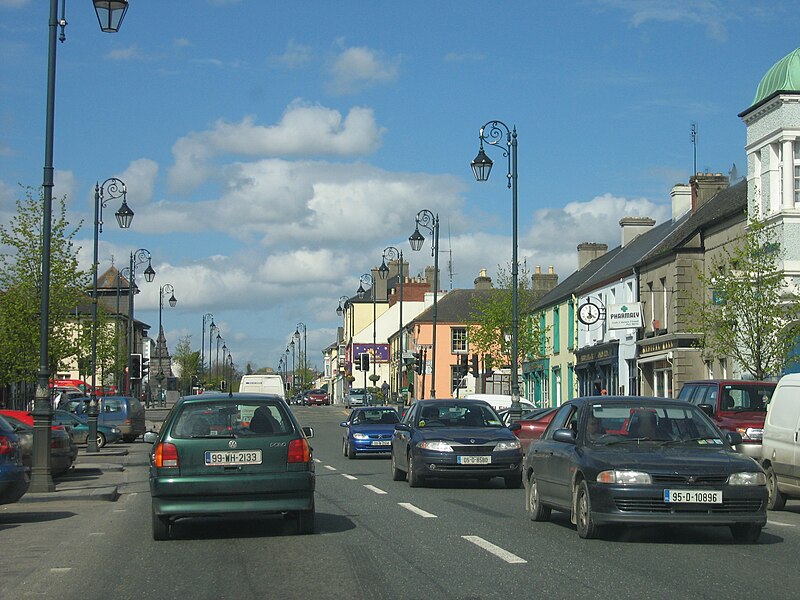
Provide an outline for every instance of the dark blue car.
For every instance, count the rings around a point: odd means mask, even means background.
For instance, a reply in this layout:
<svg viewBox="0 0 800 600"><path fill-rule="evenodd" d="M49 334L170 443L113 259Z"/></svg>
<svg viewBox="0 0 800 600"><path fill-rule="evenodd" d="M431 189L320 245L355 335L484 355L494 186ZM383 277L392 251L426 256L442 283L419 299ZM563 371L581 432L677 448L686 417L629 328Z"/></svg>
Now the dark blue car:
<svg viewBox="0 0 800 600"><path fill-rule="evenodd" d="M396 410L391 407L361 407L353 409L347 421L342 422L341 426L345 428L342 447L344 455L351 459L361 454L387 453L391 451L391 442L395 427L399 420Z"/></svg>
<svg viewBox="0 0 800 600"><path fill-rule="evenodd" d="M0 504L7 504L16 502L27 492L30 480L29 469L22 464L22 453L17 436L12 426L0 416Z"/></svg>

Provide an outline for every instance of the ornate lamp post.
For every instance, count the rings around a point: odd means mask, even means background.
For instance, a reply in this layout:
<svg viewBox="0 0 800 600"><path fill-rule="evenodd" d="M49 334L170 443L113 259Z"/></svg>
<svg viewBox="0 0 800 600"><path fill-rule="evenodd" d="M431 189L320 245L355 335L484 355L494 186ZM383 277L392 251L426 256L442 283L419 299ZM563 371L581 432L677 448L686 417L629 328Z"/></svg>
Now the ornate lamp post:
<svg viewBox="0 0 800 600"><path fill-rule="evenodd" d="M302 321L296 325L296 329L294 336L298 341L298 355L301 359L300 367L301 371L301 389L305 388L305 378L307 366L307 331L306 326ZM300 333L301 329L303 333L303 339L302 346L300 346Z"/></svg>
<svg viewBox="0 0 800 600"><path fill-rule="evenodd" d="M296 385L295 378L296 380L295 361L295 343L294 338L292 338L289 345L291 347L292 357L292 391L294 392L296 389Z"/></svg>
<svg viewBox="0 0 800 600"><path fill-rule="evenodd" d="M177 304L177 300L174 295L174 287L168 283L161 286L159 292L159 336L162 332L162 321L163 303L163 299L166 294L170 294L170 297L168 301L170 307L174 308Z"/></svg>
<svg viewBox="0 0 800 600"><path fill-rule="evenodd" d="M372 275L367 273L360 276L359 281L360 283L357 292L357 296L362 300L366 293L366 291L363 284L369 284L371 293L373 308L373 316L372 323L373 333L372 340L373 353L371 362L372 370L372 374L370 377L374 387L377 377L375 373L375 359L376 337L376 288L374 279ZM367 376L364 372L365 388Z"/></svg>
<svg viewBox="0 0 800 600"><path fill-rule="evenodd" d="M208 352L209 369L208 370L209 378L213 375L212 352L211 352L213 337L215 332L219 333L219 328L214 322L212 317L209 332L209 354Z"/></svg>
<svg viewBox="0 0 800 600"><path fill-rule="evenodd" d="M518 183L517 160L517 133L515 127L511 129L501 121L494 120L486 123L480 128L479 136L480 146L478 154L471 164L472 169L477 181L487 181L493 164L484 151L484 141L488 145L502 148L503 156L508 159L507 184L512 191L512 316L511 341L511 386L512 404L510 410L512 422L521 416L521 408L519 402L518 359L518 256ZM500 145L505 137L505 149Z"/></svg>
<svg viewBox="0 0 800 600"><path fill-rule="evenodd" d="M408 238L413 251L420 251L425 240L418 228L422 226L430 231L433 237L432 244L432 255L434 259L434 283L432 313L432 322L433 326L432 337L432 343L431 386L430 397L435 398L436 359L437 351L436 343L437 329L437 309L438 291L439 283L438 279L439 275L438 261L439 247L439 216L427 209L423 209L416 215L416 227L414 233Z"/></svg>
<svg viewBox="0 0 800 600"><path fill-rule="evenodd" d="M383 280L387 280L389 273L389 269L386 263L386 259L398 261L399 268L398 272L399 286L399 338L398 343L397 366L398 373L397 380L397 389L398 399L402 395L402 358L404 350L403 329L403 300L404 280L405 276L404 271L403 251L393 246L387 246L383 252L382 263L378 271L379 277Z"/></svg>
<svg viewBox="0 0 800 600"><path fill-rule="evenodd" d="M95 195L92 277L93 281L92 294L92 325L91 348L91 385L90 400L88 408L88 425L87 452L98 452L97 437L97 401L96 384L97 362L97 339L98 269L99 265L98 258L99 233L102 233L102 212L109 201L122 198L122 204L120 208L115 214L119 227L125 229L130 227L134 213L128 206L126 202L126 187L123 181L116 178L109 178L101 185L96 183Z"/></svg>
<svg viewBox="0 0 800 600"><path fill-rule="evenodd" d="M217 389L219 389L220 371L219 359L220 341L224 344L224 340L221 336L218 328L218 332L216 336L216 353L215 372L215 376L217 380Z"/></svg>
<svg viewBox="0 0 800 600"><path fill-rule="evenodd" d="M128 268L130 273L128 303L129 301L128 344L128 365L127 394L130 395L133 390L131 379L133 361L134 345L134 297L136 270L137 264L143 264L147 260L147 267L144 272L145 281L149 283L153 281L156 274L152 266L152 257L149 250L142 248L130 253L130 263Z"/></svg>
<svg viewBox="0 0 800 600"><path fill-rule="evenodd" d="M65 17L58 19L58 0L50 0L49 21L47 87L45 137L45 155L43 176L42 247L40 314L39 331L39 364L33 413L34 425L34 436L30 491L35 493L55 491L51 471L50 452L52 417L49 382L50 375L48 359L49 355L49 319L52 221L52 194L54 183L54 167L53 162L55 107L56 61L57 56L58 26L61 30L60 41L65 41L64 29L67 23ZM121 0L112 3L95 0L94 5L103 32L116 32L120 27L128 4L127 0Z"/></svg>
<svg viewBox="0 0 800 600"><path fill-rule="evenodd" d="M205 341L206 321L209 320L212 327L216 327L213 320L214 319L213 314L209 313L203 314L202 322L201 345L201 377L204 382L205 380ZM210 358L210 349L209 351L209 360ZM212 334L210 332L209 336ZM210 369L209 372L210 375Z"/></svg>

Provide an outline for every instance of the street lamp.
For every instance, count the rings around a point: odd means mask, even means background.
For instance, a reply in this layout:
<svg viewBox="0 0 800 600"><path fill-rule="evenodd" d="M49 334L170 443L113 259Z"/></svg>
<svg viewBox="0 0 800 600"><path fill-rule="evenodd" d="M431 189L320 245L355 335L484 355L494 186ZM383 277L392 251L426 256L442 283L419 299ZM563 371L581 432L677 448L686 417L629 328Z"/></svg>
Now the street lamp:
<svg viewBox="0 0 800 600"><path fill-rule="evenodd" d="M51 472L50 452L52 415L49 384L49 318L52 220L52 195L54 183L53 149L54 144L55 100L57 40L65 41L64 29L67 24L65 17L58 19L58 0L50 0L49 23L45 145L45 156L43 174L42 250L40 312L39 333L39 364L33 414L34 424L34 437L30 492L51 492L55 490ZM111 6L106 7L102 1L94 0L98 20ZM122 18L115 20L107 20L107 25L116 25L103 31L116 32L121 24ZM121 1L114 4L127 6L127 1ZM60 26L62 35L57 35Z"/></svg>
<svg viewBox="0 0 800 600"><path fill-rule="evenodd" d="M215 332L219 333L219 328L214 322L213 318L212 316L209 332L209 351L208 356L209 364L209 368L208 372L209 378L213 376L212 352L211 352L213 337Z"/></svg>
<svg viewBox="0 0 800 600"><path fill-rule="evenodd" d="M152 257L150 251L143 248L141 248L130 254L129 270L130 274L129 282L128 311L129 320L128 325L128 365L127 394L131 395L133 389L131 381L131 377L133 364L134 342L134 297L136 269L137 264L143 264L147 260L147 267L144 272L145 281L149 283L152 282L156 274L152 267Z"/></svg>
<svg viewBox="0 0 800 600"><path fill-rule="evenodd" d="M292 357L292 391L296 393L295 375L296 377L295 366L295 343L294 338L292 338L289 345L291 347Z"/></svg>
<svg viewBox="0 0 800 600"><path fill-rule="evenodd" d="M206 327L206 323L207 319L211 321L212 326L213 324L213 314L209 313L205 313L202 318L201 348L201 376L205 381L204 371L205 373L205 355L204 344ZM209 351L209 359L210 357L210 349Z"/></svg>
<svg viewBox="0 0 800 600"><path fill-rule="evenodd" d="M126 186L121 180L112 177L104 181L102 185L97 182L95 191L93 253L92 274L93 283L92 292L92 311L91 362L91 385L90 400L88 408L88 423L87 452L98 452L97 437L97 402L96 383L97 361L97 339L98 269L99 265L98 258L99 233L102 233L102 213L108 202L122 198L122 204L120 208L115 214L119 227L125 229L130 227L133 216L133 212L126 203Z"/></svg>
<svg viewBox="0 0 800 600"><path fill-rule="evenodd" d="M221 340L224 344L224 340L221 336L218 330L216 337L216 351L215 374L217 381L217 389L219 389L220 372L219 361L219 354L220 344Z"/></svg>
<svg viewBox="0 0 800 600"><path fill-rule="evenodd" d="M229 368L228 377L228 386L229 394L232 395L233 391L233 385L232 387L234 375L234 365L231 353L229 350L227 357L227 364Z"/></svg>
<svg viewBox="0 0 800 600"><path fill-rule="evenodd" d="M436 359L437 311L438 290L439 284L438 280L439 272L438 264L439 244L439 216L427 209L422 209L416 216L416 225L415 230L409 239L412 250L417 251L421 249L425 239L419 231L419 227L422 226L432 233L433 238L432 243L432 254L434 258L434 285L433 294L432 317L433 328L432 335L432 341L431 388L430 397L435 398Z"/></svg>
<svg viewBox="0 0 800 600"><path fill-rule="evenodd" d="M521 415L521 407L519 401L518 362L518 276L518 183L517 160L517 134L515 126L511 129L501 121L495 120L486 123L481 127L479 133L480 147L478 154L471 164L473 172L477 181L487 181L493 164L484 151L484 143L501 148L504 156L508 159L507 180L507 185L512 191L512 318L511 341L511 386L512 404L510 408L511 421L518 420ZM505 149L501 145L505 136Z"/></svg>
<svg viewBox="0 0 800 600"><path fill-rule="evenodd" d="M387 256L390 261L397 260L399 267L398 273L399 283L399 333L397 363L398 374L397 379L397 390L398 398L400 398L402 393L402 358L404 350L403 329L403 301L404 279L405 278L403 252L392 246L387 246L383 252L382 263L378 271L380 279L387 280L389 273L389 269L386 263Z"/></svg>
<svg viewBox="0 0 800 600"><path fill-rule="evenodd" d="M360 276L359 281L359 286L357 293L359 299L363 299L366 293L364 286L365 283L370 285L372 300L373 308L373 318L372 322L373 334L372 339L373 337L372 345L373 351L371 363L373 373L370 379L373 383L374 388L376 380L375 369L376 341L376 288L375 281L372 275L367 273ZM364 374L365 388L367 387L366 382L366 371Z"/></svg>
<svg viewBox="0 0 800 600"><path fill-rule="evenodd" d="M305 377L307 366L307 330L306 326L302 321L296 325L296 329L294 336L298 341L298 347L300 344L300 331L302 328L303 336L303 344L301 349L299 346L298 356L301 357L301 390L305 385Z"/></svg>
<svg viewBox="0 0 800 600"><path fill-rule="evenodd" d="M223 339L222 354L222 360L223 360L221 376L221 382L224 383L226 376L226 361L227 345ZM220 389L222 389L222 385L219 385Z"/></svg>
<svg viewBox="0 0 800 600"><path fill-rule="evenodd" d="M170 297L168 301L170 307L174 308L177 304L177 300L174 295L174 287L168 283L161 286L159 292L159 335L161 335L163 330L162 325L163 298L166 294L170 294Z"/></svg>

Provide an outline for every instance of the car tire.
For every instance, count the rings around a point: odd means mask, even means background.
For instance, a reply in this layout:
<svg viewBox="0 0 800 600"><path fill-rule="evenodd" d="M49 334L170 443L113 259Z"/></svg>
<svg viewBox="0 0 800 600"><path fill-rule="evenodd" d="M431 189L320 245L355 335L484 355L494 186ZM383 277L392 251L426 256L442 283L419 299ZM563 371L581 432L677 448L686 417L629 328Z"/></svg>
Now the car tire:
<svg viewBox="0 0 800 600"><path fill-rule="evenodd" d="M356 457L356 452L354 448L348 443L347 444L347 458L350 459L355 459Z"/></svg>
<svg viewBox="0 0 800 600"><path fill-rule="evenodd" d="M97 434L97 448L101 448L105 447L106 443L106 439L104 434L99 432Z"/></svg>
<svg viewBox="0 0 800 600"><path fill-rule="evenodd" d="M542 505L535 476L532 474L525 487L526 492L525 496L526 510L531 521L546 521L550 519L551 509Z"/></svg>
<svg viewBox="0 0 800 600"><path fill-rule="evenodd" d="M519 475L505 476L504 479L505 487L508 489L519 489L522 485L522 476L520 473Z"/></svg>
<svg viewBox="0 0 800 600"><path fill-rule="evenodd" d="M391 457L391 463L392 481L402 481L406 479L406 473L398 468L397 465L394 452L392 452Z"/></svg>
<svg viewBox="0 0 800 600"><path fill-rule="evenodd" d="M137 436L126 435L124 436L123 437L123 441L127 443L131 443L135 441Z"/></svg>
<svg viewBox="0 0 800 600"><path fill-rule="evenodd" d="M408 454L408 462L407 479L410 487L414 488L417 487L421 487L425 484L423 478L419 476L413 466L413 457L410 451Z"/></svg>
<svg viewBox="0 0 800 600"><path fill-rule="evenodd" d="M599 532L599 528L593 520L591 502L588 485L584 479L579 485L576 494L575 506L576 514L576 522L578 535L583 539L592 539L597 537Z"/></svg>
<svg viewBox="0 0 800 600"><path fill-rule="evenodd" d="M343 438L342 447L342 452L343 456L347 457L347 444L346 439Z"/></svg>
<svg viewBox="0 0 800 600"><path fill-rule="evenodd" d="M754 523L740 523L729 526L734 540L738 543L743 543L752 544L757 543L759 537L762 530L762 526Z"/></svg>
<svg viewBox="0 0 800 600"><path fill-rule="evenodd" d="M170 540L170 519L166 516L156 514L154 510L152 512L152 537L156 541Z"/></svg>
<svg viewBox="0 0 800 600"><path fill-rule="evenodd" d="M777 477L771 464L766 470L768 495L767 508L771 510L781 510L784 508L786 501L786 497L778 488L778 484Z"/></svg>
<svg viewBox="0 0 800 600"><path fill-rule="evenodd" d="M303 535L313 534L315 527L315 507L312 500L312 506L310 510L298 511L297 516L297 530L298 534Z"/></svg>

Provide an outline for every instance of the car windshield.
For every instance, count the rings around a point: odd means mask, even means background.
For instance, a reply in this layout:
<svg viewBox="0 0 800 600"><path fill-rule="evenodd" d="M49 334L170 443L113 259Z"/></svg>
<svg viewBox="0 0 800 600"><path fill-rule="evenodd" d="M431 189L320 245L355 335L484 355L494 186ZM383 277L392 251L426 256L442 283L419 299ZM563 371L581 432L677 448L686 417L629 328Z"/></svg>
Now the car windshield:
<svg viewBox="0 0 800 600"><path fill-rule="evenodd" d="M421 428L426 427L503 427L502 420L494 410L488 405L459 403L455 401L438 404L426 404L421 409L417 421L417 426Z"/></svg>
<svg viewBox="0 0 800 600"><path fill-rule="evenodd" d="M350 392L351 395L363 395L367 394L367 390L363 388L352 388Z"/></svg>
<svg viewBox="0 0 800 600"><path fill-rule="evenodd" d="M583 421L583 432L587 443L598 445L651 442L667 445L689 444L718 448L724 444L720 432L699 409L691 405L683 406L665 406L652 403L594 403L589 408L589 417Z"/></svg>
<svg viewBox="0 0 800 600"><path fill-rule="evenodd" d="M741 412L749 411L758 412L766 412L768 404L774 391L774 387L770 386L756 386L748 384L731 384L723 386L720 403L720 409L724 411Z"/></svg>
<svg viewBox="0 0 800 600"><path fill-rule="evenodd" d="M253 400L193 402L185 404L175 419L170 435L177 438L228 437L249 436L281 435L294 432L294 424L281 403Z"/></svg>
<svg viewBox="0 0 800 600"><path fill-rule="evenodd" d="M371 409L367 410L360 410L355 413L353 417L353 424L372 425L390 425L400 422L397 413L394 409Z"/></svg>

